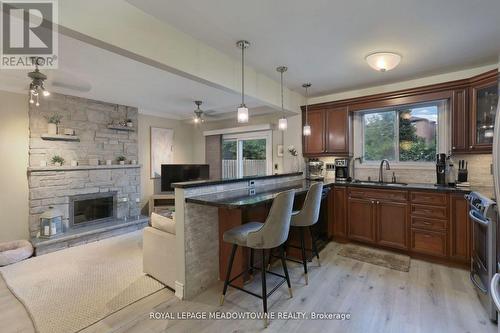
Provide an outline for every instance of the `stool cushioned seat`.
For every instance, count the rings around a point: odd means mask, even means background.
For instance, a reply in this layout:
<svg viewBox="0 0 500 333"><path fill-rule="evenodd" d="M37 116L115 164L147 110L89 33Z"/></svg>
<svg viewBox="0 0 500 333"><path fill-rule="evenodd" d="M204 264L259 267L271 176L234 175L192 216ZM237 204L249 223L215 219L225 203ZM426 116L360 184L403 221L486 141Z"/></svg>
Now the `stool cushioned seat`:
<svg viewBox="0 0 500 333"><path fill-rule="evenodd" d="M249 233L257 231L261 229L264 225L264 223L256 222L251 222L240 225L242 226L235 227L223 233L223 240L226 242L242 246L246 246Z"/></svg>

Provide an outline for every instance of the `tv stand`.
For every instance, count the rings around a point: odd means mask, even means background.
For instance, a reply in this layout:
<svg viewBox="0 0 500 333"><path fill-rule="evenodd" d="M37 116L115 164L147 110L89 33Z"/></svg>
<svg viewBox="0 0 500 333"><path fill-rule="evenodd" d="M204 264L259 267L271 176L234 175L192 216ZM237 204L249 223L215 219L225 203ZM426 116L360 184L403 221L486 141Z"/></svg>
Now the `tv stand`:
<svg viewBox="0 0 500 333"><path fill-rule="evenodd" d="M173 192L169 193L167 192L163 192L165 193L155 194L151 195L150 199L149 200L149 215L150 217L152 212L159 213L163 210L171 209L175 209L175 195Z"/></svg>

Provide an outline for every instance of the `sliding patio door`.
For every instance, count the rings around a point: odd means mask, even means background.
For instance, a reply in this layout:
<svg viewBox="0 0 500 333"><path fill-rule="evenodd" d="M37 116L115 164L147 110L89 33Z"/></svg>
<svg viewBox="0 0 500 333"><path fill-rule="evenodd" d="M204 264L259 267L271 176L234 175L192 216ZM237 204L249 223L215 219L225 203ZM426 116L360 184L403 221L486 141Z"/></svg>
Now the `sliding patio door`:
<svg viewBox="0 0 500 333"><path fill-rule="evenodd" d="M222 145L222 177L225 179L250 176L259 176L272 174L272 131L261 131L259 132L253 132L224 135Z"/></svg>

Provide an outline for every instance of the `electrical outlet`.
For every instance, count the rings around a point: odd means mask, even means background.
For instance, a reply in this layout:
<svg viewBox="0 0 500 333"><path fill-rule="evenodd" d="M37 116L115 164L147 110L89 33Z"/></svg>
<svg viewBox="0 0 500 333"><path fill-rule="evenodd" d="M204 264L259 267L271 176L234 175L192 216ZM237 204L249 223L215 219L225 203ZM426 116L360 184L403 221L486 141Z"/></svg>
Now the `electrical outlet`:
<svg viewBox="0 0 500 333"><path fill-rule="evenodd" d="M248 187L255 187L255 180L251 180L249 181L248 182Z"/></svg>

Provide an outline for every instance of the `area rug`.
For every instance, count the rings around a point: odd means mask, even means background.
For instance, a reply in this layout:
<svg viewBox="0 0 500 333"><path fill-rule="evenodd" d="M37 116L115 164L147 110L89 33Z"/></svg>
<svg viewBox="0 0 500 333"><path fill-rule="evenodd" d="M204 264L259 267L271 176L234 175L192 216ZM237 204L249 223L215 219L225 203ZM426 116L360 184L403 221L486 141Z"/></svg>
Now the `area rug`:
<svg viewBox="0 0 500 333"><path fill-rule="evenodd" d="M338 255L345 257L372 264L404 272L409 272L410 266L410 258L409 256L397 254L377 249L368 248L350 244L348 244L343 246L338 252Z"/></svg>
<svg viewBox="0 0 500 333"><path fill-rule="evenodd" d="M142 273L142 230L131 233L47 254L1 268L0 272L12 293L24 304L34 323L35 328L40 332L76 332L89 326L132 303L156 292L165 287L160 283Z"/></svg>

